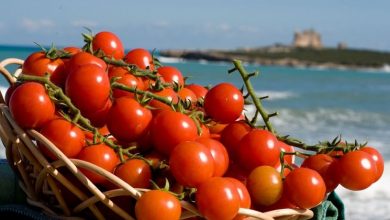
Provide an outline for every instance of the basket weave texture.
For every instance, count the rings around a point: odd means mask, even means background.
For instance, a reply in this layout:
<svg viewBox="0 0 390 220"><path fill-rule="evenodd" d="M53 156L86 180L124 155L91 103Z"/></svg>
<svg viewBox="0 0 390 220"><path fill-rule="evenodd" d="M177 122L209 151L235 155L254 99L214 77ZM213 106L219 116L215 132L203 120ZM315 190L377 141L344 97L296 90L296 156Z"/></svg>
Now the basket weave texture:
<svg viewBox="0 0 390 220"><path fill-rule="evenodd" d="M19 127L12 117L2 95L0 95L0 137L4 145L8 162L19 178L19 185L26 194L27 203L43 210L47 215L61 219L134 219L133 209L135 202L147 189L136 189L111 173L93 164L80 160L68 158L52 143L36 130L25 130ZM309 219L313 217L313 212L309 210L282 209L264 212L241 208L238 213L249 216L245 219L262 219L266 220L279 219ZM16 82L16 78L21 72L23 60L10 58L0 62L0 71L11 85ZM79 168L87 169L103 176L119 188L106 191L94 184L84 175L80 172ZM195 205L186 201L181 201L183 209L181 219L185 219L201 215L197 210ZM38 150L37 143L44 144L58 159L54 161L48 159ZM13 75L7 70L7 65L19 65Z"/></svg>

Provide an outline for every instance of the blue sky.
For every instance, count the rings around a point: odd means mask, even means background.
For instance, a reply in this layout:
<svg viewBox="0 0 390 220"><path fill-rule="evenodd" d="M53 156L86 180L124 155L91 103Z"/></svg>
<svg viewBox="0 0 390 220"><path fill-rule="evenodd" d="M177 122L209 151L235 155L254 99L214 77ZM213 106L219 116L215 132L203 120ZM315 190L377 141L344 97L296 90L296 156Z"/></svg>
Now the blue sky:
<svg viewBox="0 0 390 220"><path fill-rule="evenodd" d="M303 0L289 1L275 0L271 1L259 0L198 0L194 1L172 0L160 1L150 0L146 1L88 0L66 0L61 1L51 0L14 0L3 2L0 17L0 44L32 45L34 41L44 45L55 44L59 46L70 45L82 46L81 34L84 26L91 28L95 33L102 30L108 30L116 33L122 40L126 48L143 47L153 49L181 48L188 49L253 47L270 45L276 43L291 44L294 31L300 31L311 27L321 33L323 42L327 46L336 46L338 42L346 42L348 47L385 50L390 52L390 1L384 0L369 1L357 0L329 0L323 1Z"/></svg>

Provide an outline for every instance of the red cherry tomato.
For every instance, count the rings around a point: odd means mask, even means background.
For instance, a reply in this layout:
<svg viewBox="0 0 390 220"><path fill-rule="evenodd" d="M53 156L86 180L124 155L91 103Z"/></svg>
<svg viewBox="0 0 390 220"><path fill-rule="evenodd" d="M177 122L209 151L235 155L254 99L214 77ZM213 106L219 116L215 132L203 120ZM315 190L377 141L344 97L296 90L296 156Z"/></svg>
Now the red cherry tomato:
<svg viewBox="0 0 390 220"><path fill-rule="evenodd" d="M89 119L92 125L99 128L105 126L107 121L108 114L112 106L113 105L111 100L109 99L108 99L105 104L102 108L92 112L83 112L83 116Z"/></svg>
<svg viewBox="0 0 390 220"><path fill-rule="evenodd" d="M195 140L198 136L196 125L194 121L188 116L182 113L178 112L170 111L166 110L159 113L153 118L150 130L151 134L152 141L155 149L165 155L169 155L176 146L178 144L184 141L191 141Z"/></svg>
<svg viewBox="0 0 390 220"><path fill-rule="evenodd" d="M193 91L197 98L198 99L202 98L203 99L204 99L208 91L209 90L204 87L200 85L196 84L188 84L190 85L186 85L185 88L187 88Z"/></svg>
<svg viewBox="0 0 390 220"><path fill-rule="evenodd" d="M46 52L35 52L28 56L25 61L22 67L22 72L25 74L39 76L44 76L45 74L49 74L52 82L61 87L64 85L65 73L65 65L63 60L59 58L54 59L50 59L45 53Z"/></svg>
<svg viewBox="0 0 390 220"><path fill-rule="evenodd" d="M214 160L209 149L202 144L194 141L184 141L177 145L173 150L170 156L169 163L172 174L180 185L191 187L195 187L213 176L214 172Z"/></svg>
<svg viewBox="0 0 390 220"><path fill-rule="evenodd" d="M326 185L327 192L331 192L332 191L338 186L339 182L339 178L336 172L338 172L337 166L333 166L332 164L334 164L336 159L326 154L316 154L305 159L300 167L304 167L312 169L318 172L324 180Z"/></svg>
<svg viewBox="0 0 390 220"><path fill-rule="evenodd" d="M163 78L166 83L175 83L180 86L184 86L184 79L182 74L178 68L171 66L162 66L157 69L157 71Z"/></svg>
<svg viewBox="0 0 390 220"><path fill-rule="evenodd" d="M224 128L221 134L221 141L224 145L229 153L229 155L232 159L236 159L237 153L238 153L239 145L240 140L252 129L248 124L242 121L239 121L231 123Z"/></svg>
<svg viewBox="0 0 390 220"><path fill-rule="evenodd" d="M96 65L88 64L79 67L72 72L70 72L66 81L65 89L66 95L70 97L74 105L80 109L82 113L86 113L93 112L97 111L101 109L105 106L110 95L110 84L109 79L107 73L103 69ZM78 54L74 55L77 56Z"/></svg>
<svg viewBox="0 0 390 220"><path fill-rule="evenodd" d="M74 55L80 52L82 52L82 49L78 47L72 46L67 46L69 47L64 47L63 50L64 51L70 54L70 55Z"/></svg>
<svg viewBox="0 0 390 220"><path fill-rule="evenodd" d="M128 87L135 88L138 90L144 90L145 88L143 81L143 80L133 75L127 70L125 68L113 66L109 68L108 75L110 80L112 80L112 78L117 77L116 82L123 84ZM113 96L114 98L118 98L124 96L135 97L134 93L118 89L113 89Z"/></svg>
<svg viewBox="0 0 390 220"><path fill-rule="evenodd" d="M247 134L243 137L239 143L238 156L238 163L246 169L251 170L259 166L266 165L270 166L274 166L279 160L280 153L280 149L277 144L277 140L275 136L270 132L266 130L254 129Z"/></svg>
<svg viewBox="0 0 390 220"><path fill-rule="evenodd" d="M252 199L257 205L268 206L273 204L277 202L280 198L282 194L283 187L283 183L280 174L274 167L268 166L259 166L252 170L248 178L247 183L247 187Z"/></svg>
<svg viewBox="0 0 390 220"><path fill-rule="evenodd" d="M214 161L214 171L213 176L223 176L227 170L229 165L229 156L223 144L218 141L211 138L199 138L195 141L202 144L208 148L210 148L209 149Z"/></svg>
<svg viewBox="0 0 390 220"><path fill-rule="evenodd" d="M377 174L375 180L375 181L379 180L382 175L384 171L384 161L383 157L378 150L372 147L367 146L360 149L360 150L370 154L376 165L377 170Z"/></svg>
<svg viewBox="0 0 390 220"><path fill-rule="evenodd" d="M305 209L309 209L314 207L320 204L323 200L325 196L326 188L325 184L322 178L319 173L311 169L307 168L296 168L289 173L286 177L284 181L284 190L286 190L286 194L287 198L292 204L296 205L301 208Z"/></svg>
<svg viewBox="0 0 390 220"><path fill-rule="evenodd" d="M225 123L229 123L234 121L239 118L243 110L244 106L244 99L241 92L233 85L229 83L220 83L209 90L206 95L204 101L204 108L207 114L213 119L218 122Z"/></svg>
<svg viewBox="0 0 390 220"><path fill-rule="evenodd" d="M85 135L83 131L79 127L64 119L58 118L59 119L54 119L48 122L41 128L40 133L48 139L60 150L68 157L73 158L78 155L78 154L85 145ZM40 150L48 157L53 160L58 158L49 150L44 146L42 144L38 144Z"/></svg>
<svg viewBox="0 0 390 220"><path fill-rule="evenodd" d="M177 93L171 88L167 88L169 87L162 89L163 90L152 92L155 94L161 97L163 97L169 100L173 104L177 104L179 100ZM154 112L157 113L161 111L162 110L172 110L171 106L164 103L155 99L154 99L150 101L149 104L153 109Z"/></svg>
<svg viewBox="0 0 390 220"><path fill-rule="evenodd" d="M157 220L155 219L164 220L179 220L181 215L181 205L178 199L170 193L158 190L150 190L152 191L145 192L138 200L135 206L135 211L136 219L141 220Z"/></svg>
<svg viewBox="0 0 390 220"><path fill-rule="evenodd" d="M130 185L135 188L149 188L151 184L150 179L151 181L152 174L151 170L149 166L144 160L138 159L130 159L116 168L114 174L126 182Z"/></svg>
<svg viewBox="0 0 390 220"><path fill-rule="evenodd" d="M251 207L251 198L247 188L242 182L234 178L228 177L224 177L229 180L234 184L237 189L238 194L240 198L240 208L247 208L247 209ZM241 220L246 218L247 217L242 215L238 215L233 219L236 220Z"/></svg>
<svg viewBox="0 0 390 220"><path fill-rule="evenodd" d="M139 68L142 69L149 69L152 71L155 69L152 56L150 52L145 49L141 48L137 48L128 52L124 58L127 63L135 65Z"/></svg>
<svg viewBox="0 0 390 220"><path fill-rule="evenodd" d="M92 42L92 46L94 51L100 50L103 51L105 56L111 57L117 59L122 59L124 56L124 48L122 43L118 36L111 32L105 31L96 34L93 38Z"/></svg>
<svg viewBox="0 0 390 220"><path fill-rule="evenodd" d="M370 186L376 180L377 176L377 169L375 161L372 159L372 155L366 152L359 150L355 151L349 152L342 156L338 162L338 167L339 171L338 172L340 179L340 184L344 187L351 190L362 190Z"/></svg>
<svg viewBox="0 0 390 220"><path fill-rule="evenodd" d="M117 99L116 99L108 114L107 122L107 126L111 134L118 140L125 142L130 142L135 141L139 138L147 133L149 129L149 126L152 120L152 114L150 110L144 107L140 104L134 99L129 97L122 97Z"/></svg>
<svg viewBox="0 0 390 220"><path fill-rule="evenodd" d="M191 104L191 106L195 106L196 102L197 102L197 98L195 94L189 89L185 88L183 88L179 90L177 94L181 100L185 101L186 102L190 102Z"/></svg>
<svg viewBox="0 0 390 220"><path fill-rule="evenodd" d="M45 87L41 84L34 82L26 82L17 87L12 94L10 98L9 104L10 112L17 124L23 128L38 128L42 126L47 122L54 118L55 114L55 105L47 94Z"/></svg>
<svg viewBox="0 0 390 220"><path fill-rule="evenodd" d="M107 64L101 59L89 53L85 52L80 52L72 56L66 64L66 73L69 74L81 66L89 64L93 64L98 66L104 70L104 72L107 68Z"/></svg>
<svg viewBox="0 0 390 220"><path fill-rule="evenodd" d="M102 144L93 145L86 147L85 146L77 156L77 159L83 160L89 162L98 166L110 172L113 172L115 167L119 163L119 159L114 150L110 147L106 145ZM92 171L80 167L80 171L95 184L104 184L107 180L106 178Z"/></svg>
<svg viewBox="0 0 390 220"><path fill-rule="evenodd" d="M229 219L233 219L237 214L240 206L241 200L237 190L237 188L233 182L227 178L219 177L213 177L201 184L199 186L195 195L196 201L197 206L200 213L207 219L212 220Z"/></svg>

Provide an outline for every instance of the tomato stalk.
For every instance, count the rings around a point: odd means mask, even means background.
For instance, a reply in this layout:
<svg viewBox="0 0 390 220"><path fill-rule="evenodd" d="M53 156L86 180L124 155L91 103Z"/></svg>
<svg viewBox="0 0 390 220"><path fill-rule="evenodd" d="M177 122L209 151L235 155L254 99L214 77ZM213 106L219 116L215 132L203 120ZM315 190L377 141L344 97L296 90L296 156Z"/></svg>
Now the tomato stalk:
<svg viewBox="0 0 390 220"><path fill-rule="evenodd" d="M172 104L172 102L168 99L160 96L148 91L138 90L138 89L133 87L129 87L123 84L117 82L113 82L111 85L111 87L134 93L134 94L141 95L146 96L144 97L155 99L163 103L171 106Z"/></svg>
<svg viewBox="0 0 390 220"><path fill-rule="evenodd" d="M239 60L234 60L233 63L235 67L235 68L229 71L230 72L234 72L232 71L238 70L244 82L246 88L255 106L257 111L261 116L268 130L274 134L276 133L276 132L271 123L270 120L271 117L276 115L277 113L272 114L268 114L264 107L263 106L260 100L256 95L255 91L250 81L250 78L259 74L257 72L253 73L248 73L244 67L243 66L241 61Z"/></svg>
<svg viewBox="0 0 390 220"><path fill-rule="evenodd" d="M284 136L278 135L270 121L270 118L278 115L277 111L273 113L268 113L263 106L261 102L264 99L269 97L267 96L261 97L257 97L255 90L251 83L250 78L258 75L258 72L248 73L240 60L233 60L234 68L228 71L231 73L235 71L239 72L243 80L248 93L245 97L248 98L250 97L252 101L256 108L255 116L250 120L246 117L246 121L253 126L256 123L258 115L260 114L263 120L266 129L276 135L277 139L289 145L308 151L326 153L334 151L341 151L345 153L351 151L358 149L366 145L364 144L358 144L356 140L355 143L350 144L346 143L340 146L341 141L341 137L337 137L332 141L321 142L317 144L313 145L309 145L300 140L293 138L289 136ZM283 152L281 156L283 156Z"/></svg>

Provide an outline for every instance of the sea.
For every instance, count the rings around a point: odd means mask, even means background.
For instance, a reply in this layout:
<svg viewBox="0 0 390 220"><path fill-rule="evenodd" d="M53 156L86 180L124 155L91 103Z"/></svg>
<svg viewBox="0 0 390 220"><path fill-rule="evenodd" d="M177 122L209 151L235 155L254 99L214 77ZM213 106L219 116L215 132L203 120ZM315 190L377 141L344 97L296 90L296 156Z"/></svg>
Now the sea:
<svg viewBox="0 0 390 220"><path fill-rule="evenodd" d="M251 80L258 96L269 96L268 99L263 100L263 104L268 112L279 112L278 116L272 118L271 121L278 133L292 136L310 144L315 144L321 141L331 140L338 136L348 142L354 142L365 143L378 149L382 154L385 160L385 170L382 178L367 189L362 191L349 191L340 186L335 190L341 198L346 208L345 213L347 219L390 219L390 150L390 70L389 66L379 69L361 69L357 70L345 69L333 69L314 67L292 67L266 66L243 63L249 72L259 71L259 75ZM232 63L223 62L194 61L165 57L158 57L163 65L171 65L177 67L187 78L187 83L195 83L207 86L211 86L223 82L229 82L234 84L238 87L242 87L243 83L237 71L229 75L227 71L233 67ZM8 46L0 46L0 60L11 57L24 59L32 52L40 49L36 47ZM0 87L3 95L8 86L4 78L0 78ZM254 111L253 107L247 105L246 114L253 115ZM5 157L2 151L0 156Z"/></svg>

